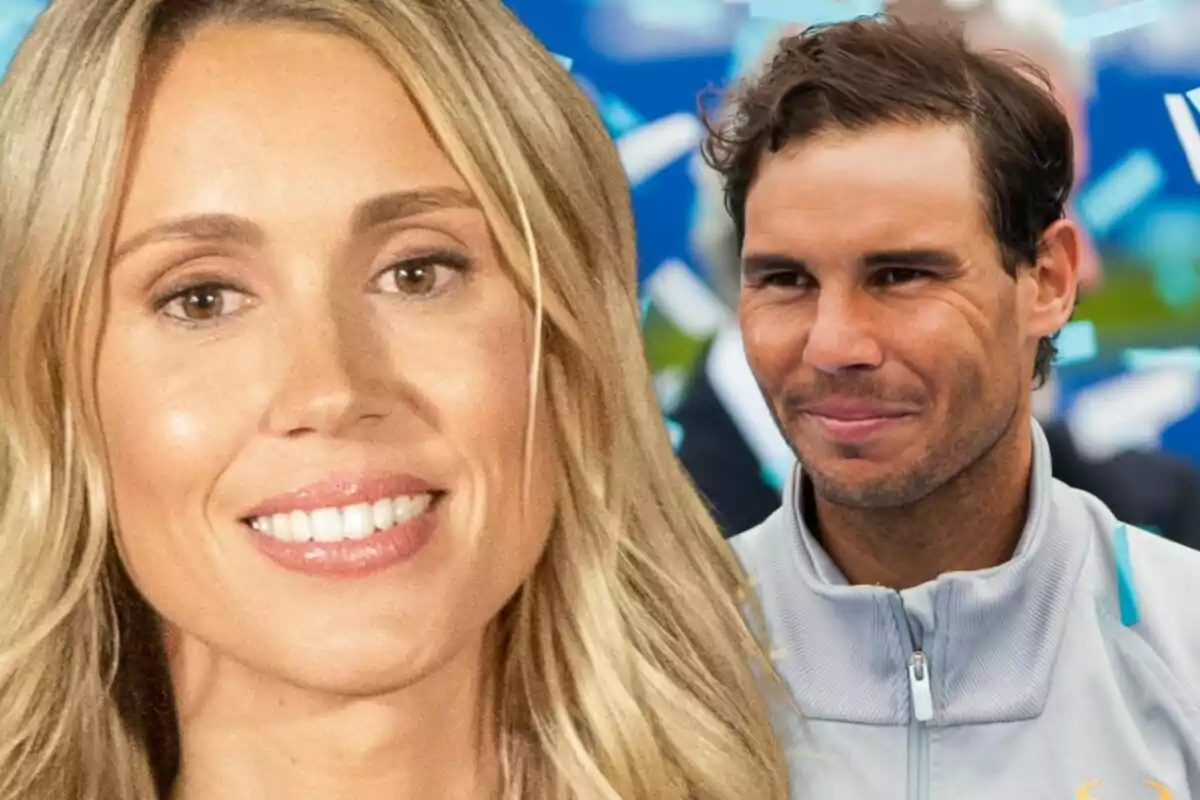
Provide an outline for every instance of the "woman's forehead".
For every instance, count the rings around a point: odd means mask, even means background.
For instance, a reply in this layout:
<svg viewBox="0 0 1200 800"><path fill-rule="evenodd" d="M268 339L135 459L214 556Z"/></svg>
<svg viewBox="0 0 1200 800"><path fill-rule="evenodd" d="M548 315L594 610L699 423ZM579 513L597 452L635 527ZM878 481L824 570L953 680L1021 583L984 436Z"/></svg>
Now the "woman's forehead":
<svg viewBox="0 0 1200 800"><path fill-rule="evenodd" d="M363 47L346 38L290 26L257 26L204 28L173 56L149 93L133 151L122 221L123 230L158 219L190 214L213 213L319 220L336 208L346 217L366 199L437 186L466 191L463 180L428 128L419 108L399 80Z"/></svg>

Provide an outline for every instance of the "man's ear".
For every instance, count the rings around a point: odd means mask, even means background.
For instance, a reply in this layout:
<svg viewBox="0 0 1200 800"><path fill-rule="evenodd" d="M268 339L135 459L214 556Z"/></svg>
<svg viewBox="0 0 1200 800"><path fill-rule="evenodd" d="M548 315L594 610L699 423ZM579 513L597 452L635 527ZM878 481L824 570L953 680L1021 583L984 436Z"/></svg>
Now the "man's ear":
<svg viewBox="0 0 1200 800"><path fill-rule="evenodd" d="M1055 334L1068 322L1075 308L1079 279L1079 270L1082 253L1082 233L1074 222L1062 218L1045 229L1037 262L1025 272L1032 284L1026 296L1025 320L1028 334L1034 339Z"/></svg>

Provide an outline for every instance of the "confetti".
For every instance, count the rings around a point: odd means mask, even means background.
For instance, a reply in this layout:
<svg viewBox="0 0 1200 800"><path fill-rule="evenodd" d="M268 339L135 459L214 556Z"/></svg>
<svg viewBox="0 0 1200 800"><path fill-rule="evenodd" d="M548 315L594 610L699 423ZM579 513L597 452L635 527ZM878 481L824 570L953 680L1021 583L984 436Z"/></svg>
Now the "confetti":
<svg viewBox="0 0 1200 800"><path fill-rule="evenodd" d="M781 461L762 465L761 470L761 479L769 486L778 493L782 493L786 487L786 481L795 462L789 460L785 462Z"/></svg>
<svg viewBox="0 0 1200 800"><path fill-rule="evenodd" d="M0 73L5 70L17 50L46 6L45 0L4 0L4 11L0 13Z"/></svg>
<svg viewBox="0 0 1200 800"><path fill-rule="evenodd" d="M606 93L599 98L599 110L603 119L613 135L619 137L645 124L643 117L639 114L623 100L615 95Z"/></svg>
<svg viewBox="0 0 1200 800"><path fill-rule="evenodd" d="M1118 7L1071 17L1066 23L1066 40L1069 45L1075 46L1151 24L1157 21L1162 15L1164 9L1161 0L1138 0L1134 2L1128 2Z"/></svg>
<svg viewBox="0 0 1200 800"><path fill-rule="evenodd" d="M1130 152L1119 162L1096 180L1079 199L1078 206L1084 220L1095 233L1103 235L1160 190L1165 184L1166 174L1156 157L1148 150L1139 148Z"/></svg>
<svg viewBox="0 0 1200 800"><path fill-rule="evenodd" d="M696 116L686 113L677 113L654 121L620 135L616 143L621 160L631 185L637 187L671 164L694 152L704 137L704 127Z"/></svg>
<svg viewBox="0 0 1200 800"><path fill-rule="evenodd" d="M723 0L625 0L624 4L631 21L635 24L658 28L688 31L709 31L723 24L726 18L727 11Z"/></svg>
<svg viewBox="0 0 1200 800"><path fill-rule="evenodd" d="M1165 305L1175 310L1194 304L1200 295L1200 276L1196 272L1196 261L1200 253L1200 239L1195 234L1200 228L1200 206L1194 202L1167 201L1156 203L1149 213L1142 215L1123 238L1131 252L1140 261L1148 264L1153 274L1153 287Z"/></svg>
<svg viewBox="0 0 1200 800"><path fill-rule="evenodd" d="M733 44L727 78L737 79L751 72L757 68L769 46L781 36L785 26L777 20L771 20L759 17L751 17L746 19L739 28Z"/></svg>
<svg viewBox="0 0 1200 800"><path fill-rule="evenodd" d="M1200 296L1200 276L1190 258L1163 258L1153 264L1154 287L1159 297L1169 306L1175 309L1182 309L1193 305Z"/></svg>
<svg viewBox="0 0 1200 800"><path fill-rule="evenodd" d="M1125 368L1131 371L1148 371L1168 368L1173 369L1190 369L1200 374L1200 346L1173 348L1131 348L1122 353L1122 361Z"/></svg>
<svg viewBox="0 0 1200 800"><path fill-rule="evenodd" d="M749 16L788 22L795 22L808 25L839 22L866 15L874 15L882 12L884 7L882 0L749 0Z"/></svg>
<svg viewBox="0 0 1200 800"><path fill-rule="evenodd" d="M689 373L687 369L680 367L668 367L654 375L653 381L661 410L668 415L676 411L684 399L689 383Z"/></svg>
<svg viewBox="0 0 1200 800"><path fill-rule="evenodd" d="M1200 128L1198 128L1196 118L1186 102L1189 98L1200 112L1200 86L1188 92L1187 97L1179 94L1170 94L1163 96L1169 116L1196 182L1200 183Z"/></svg>
<svg viewBox="0 0 1200 800"><path fill-rule="evenodd" d="M1093 323L1086 321L1078 321L1067 324L1061 331L1056 341L1057 351L1055 362L1057 366L1068 366L1085 362L1094 359L1098 353L1097 337Z"/></svg>
<svg viewBox="0 0 1200 800"><path fill-rule="evenodd" d="M1161 435L1164 430L1194 413L1200 400L1200 383L1194 371L1184 368L1166 368L1148 371L1132 372L1087 388L1079 394L1066 414L1066 421L1075 436L1081 455L1092 460L1103 460L1128 449L1156 449L1161 447Z"/></svg>
<svg viewBox="0 0 1200 800"><path fill-rule="evenodd" d="M689 268L681 261L669 260L656 269L646 281L646 290L656 309L687 335L698 340L709 338L724 324L730 313L707 285Z"/></svg>
<svg viewBox="0 0 1200 800"><path fill-rule="evenodd" d="M680 424L668 418L665 421L668 432L673 448L678 452L685 438L685 430Z"/></svg>

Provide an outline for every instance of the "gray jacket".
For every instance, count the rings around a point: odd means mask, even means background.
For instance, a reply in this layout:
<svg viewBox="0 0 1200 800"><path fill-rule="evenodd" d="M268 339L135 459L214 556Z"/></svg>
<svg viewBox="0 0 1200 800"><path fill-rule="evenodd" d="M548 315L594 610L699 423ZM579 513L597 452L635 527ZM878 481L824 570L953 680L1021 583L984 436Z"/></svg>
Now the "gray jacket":
<svg viewBox="0 0 1200 800"><path fill-rule="evenodd" d="M803 716L781 716L780 729L790 753L794 798L805 800L1156 800L1200 800L1200 553L1120 523L1098 500L1052 479L1045 435L1034 425L1035 455L1028 522L1013 560L992 570L946 574L927 584L899 592L879 587L849 585L807 528L800 512L801 470L793 471L783 507L759 526L731 540L763 603L766 638L776 653L776 665Z"/></svg>

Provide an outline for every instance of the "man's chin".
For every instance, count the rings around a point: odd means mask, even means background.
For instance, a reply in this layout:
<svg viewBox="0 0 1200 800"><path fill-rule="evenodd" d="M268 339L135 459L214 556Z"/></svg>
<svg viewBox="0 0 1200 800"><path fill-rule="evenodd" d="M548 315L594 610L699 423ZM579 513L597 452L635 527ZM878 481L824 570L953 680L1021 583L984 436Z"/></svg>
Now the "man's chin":
<svg viewBox="0 0 1200 800"><path fill-rule="evenodd" d="M845 464L825 470L820 464L805 464L805 470L811 481L816 495L822 501L840 506L865 510L896 508L908 505L919 500L923 495L921 488L908 471L884 464L858 463L849 468Z"/></svg>
<svg viewBox="0 0 1200 800"><path fill-rule="evenodd" d="M799 460L809 471L822 474L831 485L843 486L849 489L860 486L865 490L874 485L887 482L910 468L906 442L890 441L859 445L847 445L832 443L820 437L805 436L794 448Z"/></svg>

